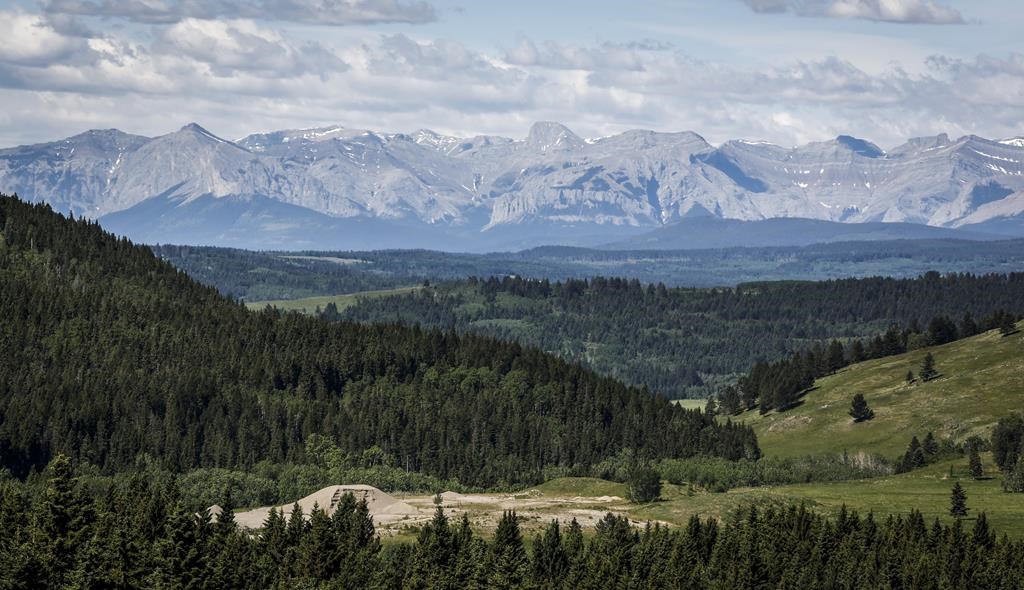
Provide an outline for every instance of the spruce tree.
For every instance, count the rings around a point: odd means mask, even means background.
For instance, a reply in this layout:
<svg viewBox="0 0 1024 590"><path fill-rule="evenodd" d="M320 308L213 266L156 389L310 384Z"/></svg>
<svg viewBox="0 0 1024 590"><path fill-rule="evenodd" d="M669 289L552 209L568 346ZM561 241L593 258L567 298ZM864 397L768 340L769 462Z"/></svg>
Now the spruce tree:
<svg viewBox="0 0 1024 590"><path fill-rule="evenodd" d="M829 346L827 354L827 361L829 373L833 374L846 365L846 361L845 352L842 344L837 340L832 340Z"/></svg>
<svg viewBox="0 0 1024 590"><path fill-rule="evenodd" d="M952 489L951 494L950 515L959 519L967 516L968 512L967 503L967 496L965 491L959 482L956 482Z"/></svg>
<svg viewBox="0 0 1024 590"><path fill-rule="evenodd" d="M972 477L979 480L984 474L983 465L978 451L975 445L971 445L969 451L969 471Z"/></svg>
<svg viewBox="0 0 1024 590"><path fill-rule="evenodd" d="M1013 315L1008 313L1003 313L1000 318L999 329L1001 336L1009 336L1018 332L1015 319Z"/></svg>
<svg viewBox="0 0 1024 590"><path fill-rule="evenodd" d="M719 395L719 409L722 414L729 415L734 415L738 414L743 410L742 403L739 392L735 386L729 384Z"/></svg>
<svg viewBox="0 0 1024 590"><path fill-rule="evenodd" d="M873 410L869 407L867 402L862 394L858 393L853 397L849 414L853 419L855 423L871 420L874 416Z"/></svg>
<svg viewBox="0 0 1024 590"><path fill-rule="evenodd" d="M927 353L922 362L919 372L919 376L923 382L927 382L937 377L938 373L935 367L935 359L931 353Z"/></svg>
<svg viewBox="0 0 1024 590"><path fill-rule="evenodd" d="M91 503L81 490L78 479L73 476L71 463L67 456L60 454L49 465L50 476L39 507L37 526L43 544L38 550L45 563L45 569L42 573L49 581L51 588L63 585L68 574L74 569L78 553L89 537L89 528L91 520Z"/></svg>
<svg viewBox="0 0 1024 590"><path fill-rule="evenodd" d="M517 517L515 511L505 511L497 527L494 540L492 545L491 572L488 582L489 587L502 590L509 590L522 588L528 579L529 571L529 560L522 540Z"/></svg>
<svg viewBox="0 0 1024 590"><path fill-rule="evenodd" d="M936 458L940 450L940 448L932 432L929 430L922 444L922 449L925 455L926 459L930 461Z"/></svg>
<svg viewBox="0 0 1024 590"><path fill-rule="evenodd" d="M920 442L916 436L913 436L906 452L900 462L899 467L900 471L905 472L922 467L927 463L926 458Z"/></svg>
<svg viewBox="0 0 1024 590"><path fill-rule="evenodd" d="M561 586L569 567L569 559L562 541L559 522L553 519L535 540L533 547L532 563L533 567L533 581L538 587L547 588L556 588Z"/></svg>

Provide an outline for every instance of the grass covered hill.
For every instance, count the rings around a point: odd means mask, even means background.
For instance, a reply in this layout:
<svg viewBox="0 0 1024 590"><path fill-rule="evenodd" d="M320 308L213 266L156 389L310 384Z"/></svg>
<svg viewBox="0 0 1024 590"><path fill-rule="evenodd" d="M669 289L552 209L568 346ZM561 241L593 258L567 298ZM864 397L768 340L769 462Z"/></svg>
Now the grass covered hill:
<svg viewBox="0 0 1024 590"><path fill-rule="evenodd" d="M378 448L381 462L472 485L538 481L546 468L574 469L594 464L628 446L651 458L709 454L733 458L758 455L757 443L749 427L724 424L530 348L481 337L390 325L330 323L296 314L255 313L197 283L146 249L104 232L95 223L70 219L11 197L0 197L0 354L0 466L19 476L40 468L61 451L110 473L131 466L144 454L179 472L197 467L249 467L260 461L282 462L304 460L304 442L313 434L326 435L348 454Z"/></svg>
<svg viewBox="0 0 1024 590"><path fill-rule="evenodd" d="M814 453L871 452L893 457L903 452L912 436L922 437L929 431L941 438L951 438L961 441L974 434L988 439L992 426L1001 418L1024 409L1024 331L1004 336L996 329L982 334L943 345L851 365L836 374L819 379L797 407L760 416L748 411L746 421L754 427L766 455L797 456ZM863 395L874 413L873 419L855 424L849 414L852 398L858 393ZM906 381L908 371L918 375L924 356L933 355L938 376L930 381Z"/></svg>

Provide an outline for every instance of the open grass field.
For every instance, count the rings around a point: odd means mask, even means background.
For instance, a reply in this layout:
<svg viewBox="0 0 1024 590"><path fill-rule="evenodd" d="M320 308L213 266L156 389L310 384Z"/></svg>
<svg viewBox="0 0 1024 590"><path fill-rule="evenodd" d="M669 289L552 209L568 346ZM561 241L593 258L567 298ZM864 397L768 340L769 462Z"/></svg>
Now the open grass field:
<svg viewBox="0 0 1024 590"><path fill-rule="evenodd" d="M297 311L301 313L311 314L315 312L317 308L324 309L328 303L335 303L339 312L347 307L353 305L362 297L370 298L407 293L418 289L421 287L403 287L394 289L358 292L357 293L312 297L289 300L276 300L247 302L246 306L250 309L257 310L262 309L268 305L284 311Z"/></svg>
<svg viewBox="0 0 1024 590"><path fill-rule="evenodd" d="M693 409L703 410L707 404L707 399L701 398L695 399L682 399L674 400L674 403L686 409L694 410Z"/></svg>
<svg viewBox="0 0 1024 590"><path fill-rule="evenodd" d="M922 437L930 430L939 438L953 438L961 441L971 435L988 436L991 428L1000 417L1024 410L1024 331L1003 338L996 330L942 346L918 350L901 355L859 363L820 380L799 406L783 413L772 412L761 417L752 411L740 417L754 427L765 455L786 456L865 451L893 458L904 452L912 436ZM907 371L917 372L926 353L933 353L940 376L926 383L906 384ZM851 400L856 393L864 394L876 418L855 425L848 415Z"/></svg>
<svg viewBox="0 0 1024 590"><path fill-rule="evenodd" d="M817 483L755 488L742 488L723 493L696 491L690 497L685 486L665 485L662 501L640 506L627 506L627 513L635 520L653 520L682 525L693 515L722 517L739 507L752 504L779 506L803 502L816 511L834 515L845 505L863 515L873 512L877 518L893 514L907 514L913 509L919 509L929 523L936 518L948 523L954 521L948 514L951 487L958 479L967 492L970 521L982 510L999 532L1018 538L1024 537L1024 495L1004 493L1001 486L1002 477L994 468L989 457L984 457L987 461L987 479L975 481L967 474L967 460L945 461L909 473L865 480L831 483ZM950 467L954 475L950 479Z"/></svg>

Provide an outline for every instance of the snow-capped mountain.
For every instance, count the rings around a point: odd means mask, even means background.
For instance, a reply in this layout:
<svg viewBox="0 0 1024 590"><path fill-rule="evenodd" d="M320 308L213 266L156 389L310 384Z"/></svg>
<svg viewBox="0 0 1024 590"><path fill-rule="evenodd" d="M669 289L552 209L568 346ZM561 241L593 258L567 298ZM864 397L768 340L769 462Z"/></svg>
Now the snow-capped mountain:
<svg viewBox="0 0 1024 590"><path fill-rule="evenodd" d="M165 136L146 138L113 130L91 131L56 142L0 150L0 190L51 204L55 209L95 218L136 239L236 245L288 245L282 236L302 235L302 227L313 227L300 247L339 246L373 237L374 247L415 245L472 249L534 243L612 242L654 230L663 233L681 220L704 216L748 221L778 218L802 218L846 223L903 222L948 228L969 227L977 233L990 226L1005 234L1024 232L1024 138L989 140L974 136L916 138L887 151L865 140L847 136L791 148L758 141L735 140L715 147L693 132L667 133L637 130L599 139L583 139L559 123L536 123L523 140L491 136L461 138L420 130L407 135L338 127L277 131L228 141L193 123Z"/></svg>

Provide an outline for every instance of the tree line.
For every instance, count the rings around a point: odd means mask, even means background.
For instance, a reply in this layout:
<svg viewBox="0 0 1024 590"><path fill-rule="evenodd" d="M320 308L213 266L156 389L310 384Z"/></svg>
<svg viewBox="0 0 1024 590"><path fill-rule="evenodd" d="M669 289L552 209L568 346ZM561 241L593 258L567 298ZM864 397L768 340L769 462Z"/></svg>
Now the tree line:
<svg viewBox="0 0 1024 590"><path fill-rule="evenodd" d="M439 505L432 520L420 527L415 542L380 543L365 504L345 495L332 512L317 506L307 516L296 506L287 517L273 510L260 531L240 531L232 516L230 497L216 515L185 510L173 485L161 489L140 478L95 498L82 489L65 457L58 457L49 468L49 483L40 498L28 498L13 485L0 486L0 587L12 589L49 588L179 588L192 589L321 588L582 589L715 588L739 590L769 588L959 588L1018 589L1024 576L1024 544L992 531L983 512L969 527L959 518L951 525L927 522L919 511L879 519L842 509L835 518L822 517L803 506L740 508L722 521L693 516L685 526L672 528L649 524L637 529L627 518L609 513L586 535L578 523L551 521L527 543L516 512L504 512L491 539L480 536L465 516L451 519Z"/></svg>

